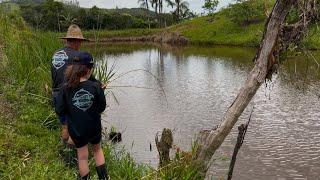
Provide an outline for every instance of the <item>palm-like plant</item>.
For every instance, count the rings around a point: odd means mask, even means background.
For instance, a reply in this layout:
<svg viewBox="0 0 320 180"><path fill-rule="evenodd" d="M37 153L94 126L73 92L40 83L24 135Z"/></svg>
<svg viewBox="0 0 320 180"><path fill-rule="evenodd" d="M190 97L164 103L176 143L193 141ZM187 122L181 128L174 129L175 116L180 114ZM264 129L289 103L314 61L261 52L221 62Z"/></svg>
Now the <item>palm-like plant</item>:
<svg viewBox="0 0 320 180"><path fill-rule="evenodd" d="M138 0L138 4L140 4L140 7L143 8L144 8L148 11L149 11L149 0ZM150 30L150 19L148 14L148 24ZM146 16L148 12L146 12L145 11Z"/></svg>
<svg viewBox="0 0 320 180"><path fill-rule="evenodd" d="M62 22L64 26L64 27L68 27L71 23L72 24L76 23L77 19L73 17L73 16L69 13L65 15L61 15L62 19L63 18Z"/></svg>
<svg viewBox="0 0 320 180"><path fill-rule="evenodd" d="M158 0L159 8L158 14L159 12L159 14L163 12L163 0Z"/></svg>
<svg viewBox="0 0 320 180"><path fill-rule="evenodd" d="M163 3L164 1L162 0L150 0L151 5L155 10L156 13L159 14L163 12L163 7L164 3ZM172 1L170 0L166 0L165 1L168 5L169 3L171 7Z"/></svg>
<svg viewBox="0 0 320 180"><path fill-rule="evenodd" d="M150 0L150 1L152 8L154 8L156 13L158 13L158 7L159 5L158 0Z"/></svg>
<svg viewBox="0 0 320 180"><path fill-rule="evenodd" d="M172 9L175 5L175 1L169 0L165 0L167 4L168 8L170 5Z"/></svg>
<svg viewBox="0 0 320 180"><path fill-rule="evenodd" d="M184 13L189 11L189 3L187 1L181 0L176 0L172 1L170 0L166 0L167 4L173 8L174 7L176 8L173 13L175 16L176 14L176 16L179 21Z"/></svg>
<svg viewBox="0 0 320 180"><path fill-rule="evenodd" d="M149 10L149 4L148 0L138 0L138 2L141 8L145 8L145 9Z"/></svg>

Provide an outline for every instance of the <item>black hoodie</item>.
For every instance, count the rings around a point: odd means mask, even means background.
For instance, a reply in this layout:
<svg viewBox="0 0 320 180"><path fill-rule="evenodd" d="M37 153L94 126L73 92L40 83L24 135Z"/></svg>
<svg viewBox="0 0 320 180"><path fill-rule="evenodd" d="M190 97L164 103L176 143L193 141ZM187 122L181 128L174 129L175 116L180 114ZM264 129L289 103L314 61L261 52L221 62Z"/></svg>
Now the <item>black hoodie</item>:
<svg viewBox="0 0 320 180"><path fill-rule="evenodd" d="M72 89L68 88L64 85L61 89L57 100L55 108L58 115L63 115L67 114L68 118L67 117L69 129L73 133L79 136L89 137L101 131L101 113L105 110L106 106L106 101L103 89L101 88L99 83L86 80L88 81L81 82L77 87Z"/></svg>
<svg viewBox="0 0 320 180"><path fill-rule="evenodd" d="M75 56L79 54L79 51L73 49L69 47L65 47L60 49L55 52L52 58L51 68L52 86L53 91L59 91L65 81L65 76L64 74L67 67L72 61ZM88 79L94 82L99 82L92 76ZM102 84L99 81L100 85Z"/></svg>

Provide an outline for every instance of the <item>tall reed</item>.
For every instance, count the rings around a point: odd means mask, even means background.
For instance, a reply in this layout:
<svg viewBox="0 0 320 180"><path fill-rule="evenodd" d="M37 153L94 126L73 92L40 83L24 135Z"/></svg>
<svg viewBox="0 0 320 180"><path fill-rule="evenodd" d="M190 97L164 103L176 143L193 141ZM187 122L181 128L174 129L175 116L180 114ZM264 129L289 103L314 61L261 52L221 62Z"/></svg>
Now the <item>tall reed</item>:
<svg viewBox="0 0 320 180"><path fill-rule="evenodd" d="M21 90L28 92L36 93L41 95L45 95L45 84L49 87L50 81L50 66L52 55L52 53L62 45L58 38L57 34L48 32L43 32L31 30L25 25L23 20L19 17L10 16L1 14L0 29L0 34L4 48L4 52L6 55L5 69L8 77L11 76L11 83L16 85L21 88Z"/></svg>

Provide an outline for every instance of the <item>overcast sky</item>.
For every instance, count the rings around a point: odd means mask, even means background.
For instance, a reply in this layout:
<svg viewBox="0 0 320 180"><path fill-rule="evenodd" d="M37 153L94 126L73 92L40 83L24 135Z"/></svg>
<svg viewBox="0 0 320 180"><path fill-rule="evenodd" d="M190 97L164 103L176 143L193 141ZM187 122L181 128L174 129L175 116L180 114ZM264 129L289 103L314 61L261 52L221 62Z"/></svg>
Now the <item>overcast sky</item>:
<svg viewBox="0 0 320 180"><path fill-rule="evenodd" d="M114 7L122 8L126 7L128 8L139 7L138 3L136 2L139 0L77 0L80 2L80 6L85 7L89 7L89 8L95 5L101 8L116 8ZM193 11L199 13L203 12L202 5L203 7L204 1L205 0L186 0L189 4L189 8ZM219 0L219 4L218 9L227 5L231 2L234 2L234 0ZM169 12L170 10L170 8L166 8L166 11Z"/></svg>

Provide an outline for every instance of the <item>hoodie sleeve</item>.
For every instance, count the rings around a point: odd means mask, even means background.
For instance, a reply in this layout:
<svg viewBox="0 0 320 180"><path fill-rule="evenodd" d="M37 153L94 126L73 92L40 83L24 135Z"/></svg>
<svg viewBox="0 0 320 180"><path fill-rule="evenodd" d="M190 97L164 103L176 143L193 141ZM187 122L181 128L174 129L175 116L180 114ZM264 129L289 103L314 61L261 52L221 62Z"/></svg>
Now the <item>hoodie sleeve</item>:
<svg viewBox="0 0 320 180"><path fill-rule="evenodd" d="M98 97L97 95L98 103L98 112L101 113L106 109L106 100L105 96L104 91L99 85L97 88L97 93Z"/></svg>
<svg viewBox="0 0 320 180"><path fill-rule="evenodd" d="M55 98L55 110L58 115L61 116L65 115L67 111L66 98L66 94L65 94L66 92L65 87L62 87L58 94Z"/></svg>

